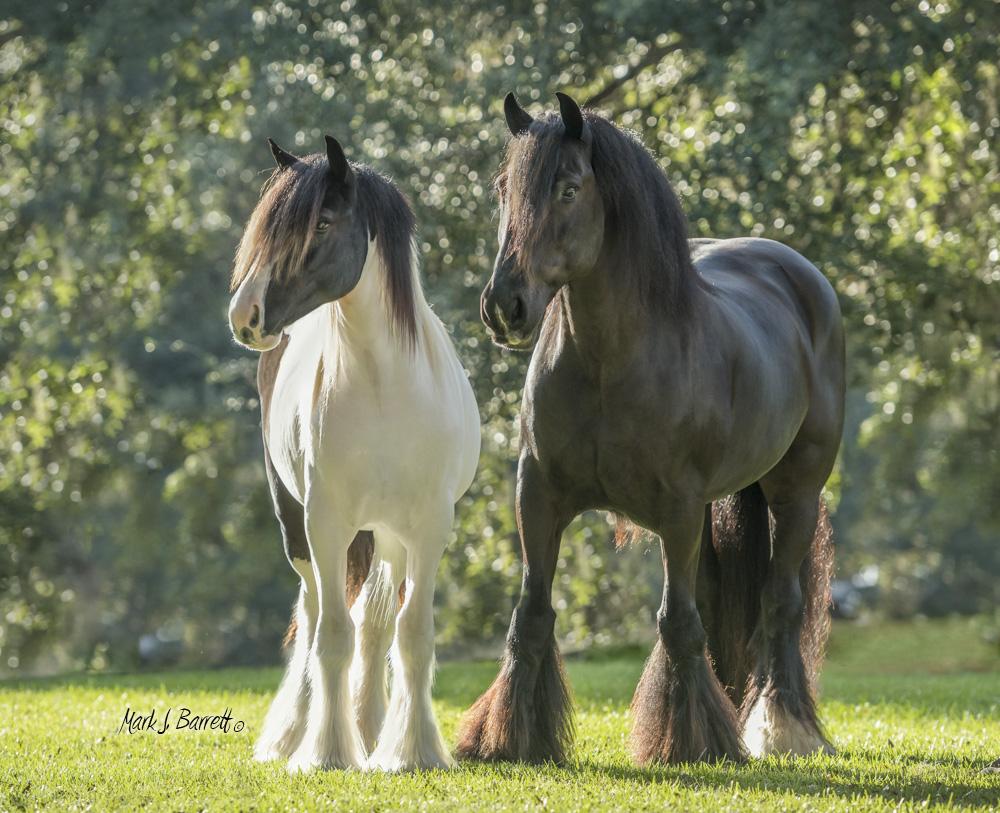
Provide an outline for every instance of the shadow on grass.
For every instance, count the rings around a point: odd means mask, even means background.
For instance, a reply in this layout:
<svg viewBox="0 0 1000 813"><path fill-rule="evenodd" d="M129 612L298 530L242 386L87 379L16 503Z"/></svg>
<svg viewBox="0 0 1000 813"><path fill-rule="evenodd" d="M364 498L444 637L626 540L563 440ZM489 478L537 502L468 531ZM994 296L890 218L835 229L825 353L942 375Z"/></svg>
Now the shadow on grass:
<svg viewBox="0 0 1000 813"><path fill-rule="evenodd" d="M945 802L994 808L1000 800L1000 774L992 782L990 774L980 773L984 767L968 760L912 755L905 761L922 762L932 765L965 769L983 778L982 784L951 783L907 777L900 780L882 775L864 780L853 760L841 761L846 756L878 764L878 757L869 753L846 752L840 757L824 758L821 762L779 761L751 762L745 765L726 763L691 766L641 768L617 765L610 766L586 760L576 762L565 770L573 772L580 770L608 779L646 785L664 783L676 784L690 790L716 791L723 788L817 796L835 795L848 799L864 797L895 802Z"/></svg>

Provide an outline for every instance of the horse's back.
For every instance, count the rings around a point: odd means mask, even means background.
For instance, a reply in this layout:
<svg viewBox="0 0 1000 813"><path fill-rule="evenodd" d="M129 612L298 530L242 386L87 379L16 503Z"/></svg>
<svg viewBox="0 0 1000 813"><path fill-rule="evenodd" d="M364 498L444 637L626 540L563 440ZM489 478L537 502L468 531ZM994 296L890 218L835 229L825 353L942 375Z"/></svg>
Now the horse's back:
<svg viewBox="0 0 1000 813"><path fill-rule="evenodd" d="M843 342L842 316L836 293L832 285L813 263L787 245L764 238L733 238L729 239L697 239L689 241L695 267L703 279L724 296L730 294L732 300L744 308L758 303L767 310L774 301L783 302L799 318L809 334L814 352L837 354Z"/></svg>
<svg viewBox="0 0 1000 813"><path fill-rule="evenodd" d="M734 369L742 372L733 381L742 379L748 393L769 393L764 400L773 406L776 392L798 391L807 404L795 436L817 450L832 465L843 424L845 377L844 340L842 317L835 289L814 264L789 247L767 239L740 238L692 244L692 255L699 274L710 287L728 329L738 332L743 340L736 345ZM742 399L751 410L753 399ZM795 410L784 410L781 414L792 415Z"/></svg>

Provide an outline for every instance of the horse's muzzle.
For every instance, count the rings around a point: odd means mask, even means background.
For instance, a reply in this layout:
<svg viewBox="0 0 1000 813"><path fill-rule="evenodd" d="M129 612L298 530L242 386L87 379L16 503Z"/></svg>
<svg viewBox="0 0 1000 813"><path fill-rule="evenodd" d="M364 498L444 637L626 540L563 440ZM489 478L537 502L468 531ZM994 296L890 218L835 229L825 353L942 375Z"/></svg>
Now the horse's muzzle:
<svg viewBox="0 0 1000 813"><path fill-rule="evenodd" d="M280 342L279 336L266 334L264 330L264 324L262 304L238 295L233 300L230 307L229 316L230 327L235 340L247 348L257 351L264 351L272 349Z"/></svg>
<svg viewBox="0 0 1000 813"><path fill-rule="evenodd" d="M480 309L481 318L495 342L510 347L516 347L526 338L524 329L527 321L528 311L524 298L518 292L505 295L494 286L492 280L487 286L481 298Z"/></svg>

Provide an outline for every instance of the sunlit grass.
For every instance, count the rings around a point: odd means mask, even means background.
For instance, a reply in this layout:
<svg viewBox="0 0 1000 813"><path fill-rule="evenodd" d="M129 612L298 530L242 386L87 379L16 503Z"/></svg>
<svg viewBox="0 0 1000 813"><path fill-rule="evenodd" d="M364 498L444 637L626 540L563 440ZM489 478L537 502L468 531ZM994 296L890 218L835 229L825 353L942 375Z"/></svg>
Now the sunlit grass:
<svg viewBox="0 0 1000 813"><path fill-rule="evenodd" d="M167 673L133 676L87 676L0 684L0 810L39 809L345 809L496 809L603 810L624 808L670 810L996 808L1000 800L1000 776L980 770L1000 756L1000 660L996 646L984 642L977 621L953 621L911 625L845 626L836 628L824 680L822 712L839 753L834 757L639 770L627 759L628 703L643 662L640 651L570 661L568 668L577 699L577 743L574 761L568 767L468 766L455 771L398 776L332 772L290 779L280 765L257 765L250 760L251 744L280 673L276 669ZM240 733L218 731L117 734L126 707L145 713L183 706L203 715L229 709L247 725ZM494 663L443 663L436 688L437 708L446 739L453 742L460 714L495 675Z"/></svg>

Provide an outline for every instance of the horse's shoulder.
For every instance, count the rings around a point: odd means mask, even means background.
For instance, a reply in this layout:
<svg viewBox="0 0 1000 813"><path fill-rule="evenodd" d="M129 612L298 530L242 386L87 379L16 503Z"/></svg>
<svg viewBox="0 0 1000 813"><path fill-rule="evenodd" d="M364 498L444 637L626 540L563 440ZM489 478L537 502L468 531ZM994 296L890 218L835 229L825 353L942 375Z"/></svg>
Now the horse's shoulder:
<svg viewBox="0 0 1000 813"><path fill-rule="evenodd" d="M260 353L257 371L257 384L262 414L262 422L266 428L270 407L270 403L273 393L281 360L288 346L289 339L286 334L281 337L279 344L272 349Z"/></svg>

